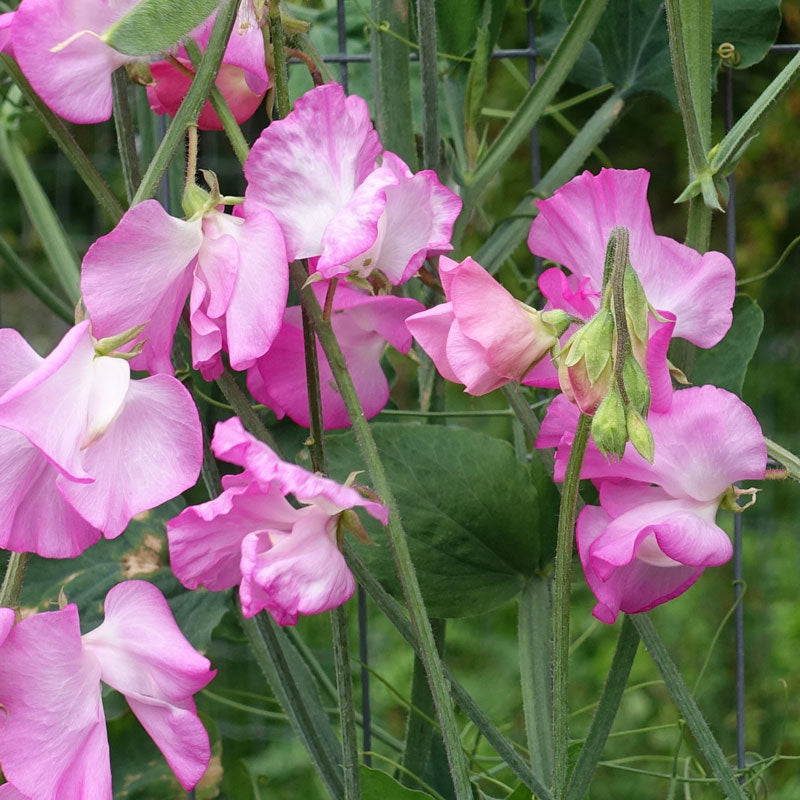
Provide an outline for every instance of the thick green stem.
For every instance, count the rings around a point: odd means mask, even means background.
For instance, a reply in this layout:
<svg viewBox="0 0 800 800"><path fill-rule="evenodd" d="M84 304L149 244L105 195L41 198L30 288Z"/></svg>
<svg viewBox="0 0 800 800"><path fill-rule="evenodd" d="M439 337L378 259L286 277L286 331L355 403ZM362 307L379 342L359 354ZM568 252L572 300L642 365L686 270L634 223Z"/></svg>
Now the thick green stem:
<svg viewBox="0 0 800 800"><path fill-rule="evenodd" d="M202 107L213 85L235 22L238 5L238 0L223 0L201 63L186 95L170 125L153 159L147 169L132 202L132 206L153 196L181 141L188 126L195 123Z"/></svg>
<svg viewBox="0 0 800 800"><path fill-rule="evenodd" d="M568 684L570 618L571 573L576 514L581 468L588 443L592 417L581 413L575 434L563 484L559 516L555 560L555 570L553 604L553 624L554 646L553 680L554 793L557 799L564 796L568 766L569 711L567 692Z"/></svg>
<svg viewBox="0 0 800 800"><path fill-rule="evenodd" d="M124 209L94 165L78 144L69 128L61 118L54 114L33 89L12 57L6 54L0 54L0 58L14 81L30 104L34 107L48 131L93 195L101 208L105 211L112 223L116 224L124 213Z"/></svg>
<svg viewBox="0 0 800 800"><path fill-rule="evenodd" d="M12 552L10 554L2 586L0 589L0 607L14 608L18 605L27 564L28 558L28 553L18 553Z"/></svg>
<svg viewBox="0 0 800 800"><path fill-rule="evenodd" d="M345 800L360 800L361 794L360 788L358 744L352 682L350 670L350 662L347 615L346 606L342 605L331 610L334 662L336 672L342 744L344 791Z"/></svg>
<svg viewBox="0 0 800 800"><path fill-rule="evenodd" d="M128 94L129 80L124 67L120 67L112 75L113 101L113 116L127 199L130 205L141 179L141 169L136 147L135 134Z"/></svg>
<svg viewBox="0 0 800 800"><path fill-rule="evenodd" d="M417 0L417 13L422 105L423 163L423 169L439 170L439 129L437 39L436 6L434 0Z"/></svg>
<svg viewBox="0 0 800 800"><path fill-rule="evenodd" d="M535 575L527 581L520 596L518 622L518 645L523 706L528 747L533 771L544 784L549 783L553 772L552 662L553 644L551 622L550 582L545 576Z"/></svg>
<svg viewBox="0 0 800 800"><path fill-rule="evenodd" d="M698 195L690 199L685 244L701 253L705 253L709 248L713 210L705 202L702 196Z"/></svg>
<svg viewBox="0 0 800 800"><path fill-rule="evenodd" d="M269 15L269 32L273 51L275 91L277 111L280 118L285 118L290 110L290 99L288 85L288 74L284 38L284 34L281 17L279 0L270 0Z"/></svg>
<svg viewBox="0 0 800 800"><path fill-rule="evenodd" d="M640 638L629 616L625 615L621 629L617 646L601 697L590 726L588 734L570 778L566 794L567 800L582 800L586 793L602 753L626 687L633 662L637 651Z"/></svg>
<svg viewBox="0 0 800 800"><path fill-rule="evenodd" d="M349 414L353 430L375 490L389 508L388 539L416 637L420 644L421 656L427 672L444 740L454 784L456 800L471 800L472 795L468 764L461 744L459 732L446 681L401 521L397 504L360 402L347 368L345 360L329 321L324 320L320 306L311 287L306 285L301 292L301 302L310 314L344 404ZM296 262L290 267L294 282L305 286L308 276L301 264Z"/></svg>

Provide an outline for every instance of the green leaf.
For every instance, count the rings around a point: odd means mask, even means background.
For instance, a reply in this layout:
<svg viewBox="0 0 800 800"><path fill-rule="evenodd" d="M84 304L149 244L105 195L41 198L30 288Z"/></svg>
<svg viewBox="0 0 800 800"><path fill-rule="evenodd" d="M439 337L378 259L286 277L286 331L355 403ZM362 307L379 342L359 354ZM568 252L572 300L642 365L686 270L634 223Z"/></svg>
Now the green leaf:
<svg viewBox="0 0 800 800"><path fill-rule="evenodd" d="M408 788L403 786L386 773L380 770L367 767L362 765L360 769L361 786L362 790L361 796L362 800L418 800L433 799L429 793Z"/></svg>
<svg viewBox="0 0 800 800"><path fill-rule="evenodd" d="M532 796L531 791L528 787L521 783L511 794L507 796L506 800L531 800Z"/></svg>
<svg viewBox="0 0 800 800"><path fill-rule="evenodd" d="M228 607L227 593L185 589L173 575L166 562L167 547L165 532L165 522L178 514L184 505L178 500L173 500L133 520L122 535L112 540L102 539L75 559L47 559L30 556L21 600L23 607L33 607L39 611L54 610L62 588L68 601L78 605L83 631L91 630L102 622L104 597L113 586L127 579L145 579L153 583L165 594L181 630L196 649L206 650L212 632Z"/></svg>
<svg viewBox="0 0 800 800"><path fill-rule="evenodd" d="M456 428L396 423L374 424L372 429L408 535L408 543L429 614L434 617L459 617L482 613L505 602L519 592L527 576L537 572L551 553L557 514L557 495L550 480L536 468L519 463L510 444L479 433ZM384 586L397 597L402 595L383 527L369 519L365 524L376 546L354 545ZM331 474L341 480L363 464L352 433L329 436L328 455Z"/></svg>
<svg viewBox="0 0 800 800"><path fill-rule="evenodd" d="M713 6L712 31L713 46L715 51L722 43L732 43L740 57L740 61L733 66L738 69L744 69L761 61L767 54L770 46L776 40L781 21L781 0L714 0Z"/></svg>
<svg viewBox="0 0 800 800"><path fill-rule="evenodd" d="M124 54L134 56L146 56L166 51L175 45L208 17L220 4L220 0L142 0L102 34L102 39L111 47Z"/></svg>
<svg viewBox="0 0 800 800"><path fill-rule="evenodd" d="M485 10L490 12L490 21L488 25L489 39L489 49L493 47L497 40L507 5L507 0L435 0L438 25L438 39L441 52L459 56L465 55L475 47L477 33L482 26Z"/></svg>
<svg viewBox="0 0 800 800"><path fill-rule="evenodd" d="M726 336L713 348L697 351L693 382L698 385L711 384L741 395L743 385L748 365L756 350L763 327L764 319L763 312L757 303L746 294L738 294L735 299L733 309L733 323Z"/></svg>

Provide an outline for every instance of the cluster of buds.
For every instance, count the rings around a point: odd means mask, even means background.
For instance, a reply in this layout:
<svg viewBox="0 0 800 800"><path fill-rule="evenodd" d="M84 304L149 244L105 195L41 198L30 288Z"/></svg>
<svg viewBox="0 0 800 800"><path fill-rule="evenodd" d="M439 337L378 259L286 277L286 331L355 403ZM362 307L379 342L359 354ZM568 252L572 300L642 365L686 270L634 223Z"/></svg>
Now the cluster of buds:
<svg viewBox="0 0 800 800"><path fill-rule="evenodd" d="M628 440L647 461L653 461L653 438L645 420L650 406L651 394L646 369L650 307L640 281L629 261L628 252L629 235L627 228L617 227L612 230L607 244L601 306L593 318L571 336L560 353L558 373L562 392L586 414L593 415L592 436L597 447L604 455L622 457Z"/></svg>

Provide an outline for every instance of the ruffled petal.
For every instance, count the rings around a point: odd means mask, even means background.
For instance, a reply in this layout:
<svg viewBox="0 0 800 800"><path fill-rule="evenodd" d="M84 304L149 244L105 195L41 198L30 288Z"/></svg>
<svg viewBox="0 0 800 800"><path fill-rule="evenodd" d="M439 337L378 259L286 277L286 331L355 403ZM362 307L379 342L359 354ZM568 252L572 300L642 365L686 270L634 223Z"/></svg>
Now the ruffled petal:
<svg viewBox="0 0 800 800"><path fill-rule="evenodd" d="M541 293L549 302L549 307L563 310L572 315L587 320L594 316L599 307L600 299L600 292L591 288L589 277L579 278L573 275L568 277L559 269L554 267L543 271L538 280L538 286Z"/></svg>
<svg viewBox="0 0 800 800"><path fill-rule="evenodd" d="M266 491L261 485L248 482L241 485L229 486L216 498L206 503L189 507L167 523L171 570L185 587L192 589L203 586L213 591L220 591L239 584L241 580L240 564L242 541L249 533L268 527L274 530L289 532L298 512L291 507L277 487L270 484Z"/></svg>
<svg viewBox="0 0 800 800"><path fill-rule="evenodd" d="M111 232L97 240L89 249L83 261L81 287L85 304L91 318L94 336L100 338L118 334L144 323L148 323L138 340L145 340L143 352L131 362L132 368L172 374L173 370L170 359L174 334L180 314L191 286L193 263L203 241L201 219L188 222L170 216L156 200L147 200L131 208Z"/></svg>
<svg viewBox="0 0 800 800"><path fill-rule="evenodd" d="M101 438L83 452L83 463L87 471L96 478L93 484L85 485L59 479L59 489L71 505L88 521L103 532L108 539L121 534L133 516L167 501L194 485L198 477L202 460L202 434L197 410L189 393L175 378L165 375L157 375L143 380L131 381L122 412Z"/></svg>
<svg viewBox="0 0 800 800"><path fill-rule="evenodd" d="M275 121L264 130L252 149L245 165L247 183L246 198L270 209L276 217L285 235L289 260L318 256L322 251L322 237L329 222L350 199L357 187L373 169L381 148L377 134L373 129L367 104L357 96L346 97L341 85L326 84L310 91L296 101L293 111L283 120Z"/></svg>
<svg viewBox="0 0 800 800"><path fill-rule="evenodd" d="M280 625L295 625L299 614L315 614L339 606L351 597L355 588L355 581L335 543L336 519L321 509L313 507L299 511L299 518L290 534L272 537L269 532L253 533L245 539L242 549L242 584L240 588L243 615L251 616L266 608Z"/></svg>
<svg viewBox="0 0 800 800"><path fill-rule="evenodd" d="M206 686L216 673L207 659L195 650L182 634L162 593L150 582L134 580L115 585L106 596L104 623L83 637L83 645L99 662L102 680L125 695L137 717L160 749L184 788L189 789L199 781L208 765L210 753L208 736L196 713L192 696Z"/></svg>
<svg viewBox="0 0 800 800"><path fill-rule="evenodd" d="M4 710L0 724L0 760L5 777L23 794L39 800L111 800L111 778L105 720L101 700L100 667L95 658L82 647L77 609L73 604L60 611L35 614L15 625L2 647L2 669L0 673L0 702Z"/></svg>

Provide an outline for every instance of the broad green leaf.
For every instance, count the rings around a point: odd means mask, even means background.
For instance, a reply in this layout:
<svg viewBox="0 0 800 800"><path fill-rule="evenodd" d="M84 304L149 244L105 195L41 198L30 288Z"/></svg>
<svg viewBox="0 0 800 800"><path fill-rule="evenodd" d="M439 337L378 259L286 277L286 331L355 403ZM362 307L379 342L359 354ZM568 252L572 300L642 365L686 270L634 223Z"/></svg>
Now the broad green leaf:
<svg viewBox="0 0 800 800"><path fill-rule="evenodd" d="M526 575L534 574L551 555L557 514L557 495L551 481L536 468L519 463L510 444L472 431L448 427L392 423L371 426L408 535L409 545L429 614L434 617L459 617L482 613L507 601L521 589ZM388 590L399 597L401 593L383 526L363 517L375 546L356 545L360 554ZM342 481L363 464L352 434L330 435L328 443L330 473Z"/></svg>
<svg viewBox="0 0 800 800"><path fill-rule="evenodd" d="M743 385L748 365L756 350L763 327L764 319L763 312L757 303L747 295L740 294L735 297L733 309L733 322L729 331L720 343L708 350L698 350L693 378L693 382L698 385L711 384L741 395Z"/></svg>
<svg viewBox="0 0 800 800"><path fill-rule="evenodd" d="M142 0L102 34L102 39L111 47L124 54L134 56L144 56L156 54L170 49L207 18L220 5L220 0Z"/></svg>
<svg viewBox="0 0 800 800"><path fill-rule="evenodd" d="M714 12L712 20L712 35L714 51L723 43L732 43L740 57L740 61L733 66L738 69L746 68L761 61L769 51L769 47L776 40L781 20L780 0L714 0Z"/></svg>
<svg viewBox="0 0 800 800"><path fill-rule="evenodd" d="M520 784L511 794L507 796L506 800L532 800L533 795L532 794L530 788L523 784Z"/></svg>
<svg viewBox="0 0 800 800"><path fill-rule="evenodd" d="M202 589L193 591L186 590L172 574L167 564L166 522L181 511L181 501L174 500L133 520L121 536L112 540L102 539L76 559L45 559L34 556L29 561L22 597L22 607L33 607L40 611L53 610L56 606L62 589L68 601L78 605L83 631L91 630L102 622L104 597L113 586L127 579L143 579L151 581L166 595L181 630L194 647L203 650L207 647L213 630L228 607L227 593L212 593Z"/></svg>
<svg viewBox="0 0 800 800"><path fill-rule="evenodd" d="M487 10L491 13L488 28L490 50L497 41L508 0L435 0L440 51L451 55L464 56L475 47L477 31L482 27L482 21Z"/></svg>
<svg viewBox="0 0 800 800"><path fill-rule="evenodd" d="M432 796L426 792L408 788L402 785L385 772L362 765L360 769L361 793L362 800L432 800Z"/></svg>

